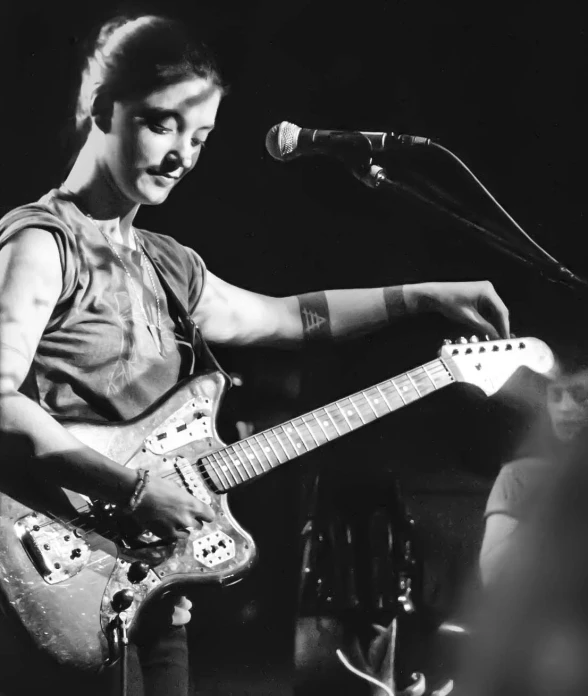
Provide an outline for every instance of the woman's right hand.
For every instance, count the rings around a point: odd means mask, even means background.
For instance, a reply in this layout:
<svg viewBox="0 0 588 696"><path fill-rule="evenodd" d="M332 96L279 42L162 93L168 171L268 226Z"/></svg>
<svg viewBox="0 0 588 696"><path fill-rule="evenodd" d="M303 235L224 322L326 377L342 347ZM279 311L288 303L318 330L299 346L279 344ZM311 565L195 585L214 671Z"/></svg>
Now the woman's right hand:
<svg viewBox="0 0 588 696"><path fill-rule="evenodd" d="M214 513L211 507L185 491L176 484L160 478L150 478L146 486L144 496L133 514L134 518L147 529L163 539L176 539L181 536L183 532L203 521L210 522L214 519Z"/></svg>

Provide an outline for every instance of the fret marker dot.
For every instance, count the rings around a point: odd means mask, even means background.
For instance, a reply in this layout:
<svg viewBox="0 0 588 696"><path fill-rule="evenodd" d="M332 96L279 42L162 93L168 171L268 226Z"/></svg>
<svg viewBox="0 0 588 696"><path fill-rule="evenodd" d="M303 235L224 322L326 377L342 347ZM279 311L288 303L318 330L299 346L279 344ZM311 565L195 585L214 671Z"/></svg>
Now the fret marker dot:
<svg viewBox="0 0 588 696"><path fill-rule="evenodd" d="M266 452L270 452L270 447L265 447L264 450Z"/></svg>
<svg viewBox="0 0 588 696"><path fill-rule="evenodd" d="M301 444L300 442L296 444L297 448L301 448Z"/></svg>
<svg viewBox="0 0 588 696"><path fill-rule="evenodd" d="M227 471L227 467L226 465L222 465L221 468L221 469L223 472Z"/></svg>
<svg viewBox="0 0 588 696"><path fill-rule="evenodd" d="M328 421L323 421L323 424L326 428L329 424Z"/></svg>
<svg viewBox="0 0 588 696"><path fill-rule="evenodd" d="M404 392L408 391L409 387L408 389L408 386L404 386L403 389Z"/></svg>
<svg viewBox="0 0 588 696"><path fill-rule="evenodd" d="M292 431L292 429L293 428L290 427L286 428L286 431L289 433L293 432Z"/></svg>
<svg viewBox="0 0 588 696"><path fill-rule="evenodd" d="M379 403L379 399L377 398L375 398L374 401L375 404L378 404Z"/></svg>
<svg viewBox="0 0 588 696"><path fill-rule="evenodd" d="M347 415L351 416L352 414L353 416L353 412L352 410L348 410L347 413Z"/></svg>
<svg viewBox="0 0 588 696"><path fill-rule="evenodd" d="M251 453L249 453L248 456L249 459L252 460L254 459L255 455Z"/></svg>

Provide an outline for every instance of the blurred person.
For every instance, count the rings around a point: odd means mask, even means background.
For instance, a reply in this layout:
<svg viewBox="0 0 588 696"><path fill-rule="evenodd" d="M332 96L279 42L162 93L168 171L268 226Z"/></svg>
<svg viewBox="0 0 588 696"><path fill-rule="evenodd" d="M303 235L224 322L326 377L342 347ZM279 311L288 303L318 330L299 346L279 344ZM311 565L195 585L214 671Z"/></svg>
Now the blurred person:
<svg viewBox="0 0 588 696"><path fill-rule="evenodd" d="M586 540L588 529L588 431L582 427L568 442L569 446L552 452L548 462L553 475L517 526L502 552L500 572L494 574L479 603L473 605L471 638L462 656L458 696L583 696L588 693L588 547Z"/></svg>
<svg viewBox="0 0 588 696"><path fill-rule="evenodd" d="M560 460L566 456L575 439L588 426L588 371L572 372L568 371L548 381L545 388L544 404L539 404L539 413L530 438L526 439L517 458L503 465L490 492L485 511L485 527L479 561L482 583L487 585L494 581L502 567L520 522L529 516L546 490L550 486Z"/></svg>

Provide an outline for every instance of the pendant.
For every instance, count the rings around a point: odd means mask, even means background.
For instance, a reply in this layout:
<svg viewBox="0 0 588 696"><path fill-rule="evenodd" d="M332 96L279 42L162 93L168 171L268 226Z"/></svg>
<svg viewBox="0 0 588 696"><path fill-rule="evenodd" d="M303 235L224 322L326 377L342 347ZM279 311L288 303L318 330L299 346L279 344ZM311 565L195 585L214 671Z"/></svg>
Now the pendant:
<svg viewBox="0 0 588 696"><path fill-rule="evenodd" d="M147 323L147 327L154 341L160 355L163 356L163 348L162 344L161 331L155 325L151 323Z"/></svg>

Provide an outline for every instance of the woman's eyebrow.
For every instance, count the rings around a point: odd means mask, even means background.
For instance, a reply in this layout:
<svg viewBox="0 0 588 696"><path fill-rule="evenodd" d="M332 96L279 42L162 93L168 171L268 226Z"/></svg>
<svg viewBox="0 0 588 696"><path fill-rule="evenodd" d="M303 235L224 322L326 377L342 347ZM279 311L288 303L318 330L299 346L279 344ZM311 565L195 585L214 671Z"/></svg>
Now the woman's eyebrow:
<svg viewBox="0 0 588 696"><path fill-rule="evenodd" d="M164 120L167 118L173 118L179 127L185 127L185 122L184 118L180 112L176 110L157 106L145 106L141 111L142 116L155 117L160 120ZM211 131L214 130L215 124L214 122L209 124L203 124L198 127L198 130L207 129Z"/></svg>
<svg viewBox="0 0 588 696"><path fill-rule="evenodd" d="M183 123L183 117L178 111L161 107L155 106L146 106L141 109L142 115L147 115L153 117L155 116L163 120L167 118L173 118L179 124Z"/></svg>

